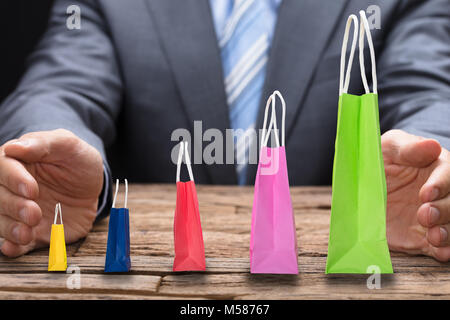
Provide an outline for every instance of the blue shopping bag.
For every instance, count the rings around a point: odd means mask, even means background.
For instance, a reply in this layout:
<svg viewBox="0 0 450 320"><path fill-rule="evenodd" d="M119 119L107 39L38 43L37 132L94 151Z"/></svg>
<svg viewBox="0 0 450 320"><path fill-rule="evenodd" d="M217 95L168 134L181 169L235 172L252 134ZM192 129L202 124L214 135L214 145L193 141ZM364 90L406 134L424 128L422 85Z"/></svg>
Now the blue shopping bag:
<svg viewBox="0 0 450 320"><path fill-rule="evenodd" d="M110 214L107 247L105 266L105 272L127 272L131 270L130 247L129 222L129 211L127 207L128 185L126 178L125 181L125 202L123 208L115 208L115 204L119 185L119 180L116 180L116 190Z"/></svg>

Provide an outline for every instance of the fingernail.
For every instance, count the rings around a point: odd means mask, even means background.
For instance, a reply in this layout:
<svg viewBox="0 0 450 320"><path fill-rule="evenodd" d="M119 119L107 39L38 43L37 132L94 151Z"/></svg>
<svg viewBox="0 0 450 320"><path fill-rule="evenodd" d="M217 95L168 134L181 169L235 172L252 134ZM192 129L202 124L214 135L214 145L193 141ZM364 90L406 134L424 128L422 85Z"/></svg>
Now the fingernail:
<svg viewBox="0 0 450 320"><path fill-rule="evenodd" d="M435 224L437 223L440 217L440 213L438 209L434 207L430 207L429 214L430 218L429 219L430 224L434 225Z"/></svg>
<svg viewBox="0 0 450 320"><path fill-rule="evenodd" d="M443 227L440 228L441 241L443 242L447 241L448 237L448 233L446 229Z"/></svg>
<svg viewBox="0 0 450 320"><path fill-rule="evenodd" d="M19 216L22 222L27 223L27 210L26 208L22 208L19 212Z"/></svg>
<svg viewBox="0 0 450 320"><path fill-rule="evenodd" d="M19 240L20 236L20 225L19 227L18 225L14 227L12 231L12 235L15 240L19 241L20 239Z"/></svg>
<svg viewBox="0 0 450 320"><path fill-rule="evenodd" d="M29 145L29 141L27 140L20 140L18 141L13 142L11 143L17 145L22 146L27 146Z"/></svg>
<svg viewBox="0 0 450 320"><path fill-rule="evenodd" d="M19 186L19 190L20 194L27 198L29 197L28 188L27 190L26 184L22 183Z"/></svg>
<svg viewBox="0 0 450 320"><path fill-rule="evenodd" d="M437 199L439 195L439 190L437 188L433 188L430 195L430 201L433 201Z"/></svg>

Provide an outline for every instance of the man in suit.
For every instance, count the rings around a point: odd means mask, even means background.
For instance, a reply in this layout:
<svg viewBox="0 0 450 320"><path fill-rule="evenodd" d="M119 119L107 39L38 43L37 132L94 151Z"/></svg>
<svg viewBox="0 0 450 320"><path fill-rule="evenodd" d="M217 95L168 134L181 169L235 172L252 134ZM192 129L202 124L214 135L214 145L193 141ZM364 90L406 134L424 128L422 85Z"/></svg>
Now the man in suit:
<svg viewBox="0 0 450 320"><path fill-rule="evenodd" d="M377 60L382 147L388 186L387 234L390 249L415 254L426 254L442 261L450 260L450 115L449 0L410 1L224 0L102 0L78 1L57 0L54 5L48 29L28 61L28 68L19 85L0 107L0 237L5 238L0 251L9 256L19 256L37 247L48 245L54 205L61 201L68 243L87 235L97 216L107 213L111 196L111 177L125 177L134 182L173 182L175 171L171 158L171 150L177 142L171 139L174 130L185 127L194 135L194 120L202 120L202 131L213 128L223 132L228 128L238 129L261 128L264 103L273 90L281 91L286 101L286 143L290 183L296 185L330 184L336 127L340 50L347 16L375 3L381 11L380 29L371 29ZM201 183L228 184L252 184L257 165L209 164L195 164L196 182ZM67 8L75 3L81 10L81 29L67 29ZM353 67L349 93L362 94L358 67ZM208 142L194 140L192 150L201 151Z"/></svg>

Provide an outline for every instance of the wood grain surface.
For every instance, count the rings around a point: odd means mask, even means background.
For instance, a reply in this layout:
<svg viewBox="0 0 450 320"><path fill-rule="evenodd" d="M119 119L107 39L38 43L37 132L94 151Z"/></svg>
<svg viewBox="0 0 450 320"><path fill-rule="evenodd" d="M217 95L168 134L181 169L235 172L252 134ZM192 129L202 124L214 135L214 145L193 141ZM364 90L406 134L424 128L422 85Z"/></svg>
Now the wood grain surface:
<svg viewBox="0 0 450 320"><path fill-rule="evenodd" d="M132 184L129 191L130 227L132 270L129 274L107 274L103 273L108 227L108 219L98 222L85 239L67 246L68 264L80 268L81 289L69 289L66 284L72 274L47 272L48 249L37 250L19 258L11 259L0 255L0 299L206 299L424 299L450 299L450 264L438 262L428 257L391 253L395 274L381 276L381 289L367 289L367 275L325 275L331 196L331 189L327 187L290 187L295 215L299 252L300 275L253 275L249 273L249 244L253 188L232 186L197 186L198 196L205 244L206 272L172 272L173 252L173 218L176 195L175 185L140 185Z"/></svg>

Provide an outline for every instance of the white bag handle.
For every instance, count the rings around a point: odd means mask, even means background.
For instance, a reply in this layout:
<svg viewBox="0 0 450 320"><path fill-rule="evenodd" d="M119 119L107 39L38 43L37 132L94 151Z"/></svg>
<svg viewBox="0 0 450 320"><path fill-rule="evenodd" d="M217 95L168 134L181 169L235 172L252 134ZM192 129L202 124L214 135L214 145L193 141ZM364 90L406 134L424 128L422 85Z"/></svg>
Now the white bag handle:
<svg viewBox="0 0 450 320"><path fill-rule="evenodd" d="M112 207L115 208L115 205L118 192L119 188L119 179L116 179L115 195L114 196L113 200ZM127 208L128 189L128 182L126 178L125 181L125 193L124 208Z"/></svg>
<svg viewBox="0 0 450 320"><path fill-rule="evenodd" d="M263 126L262 131L261 143L261 147L265 146L266 144L266 134L270 136L270 131L268 127L266 130L268 111L271 106L272 113L271 118L271 120L269 126L270 127L272 123L272 120L274 112L274 94L273 94L271 95L270 95L266 103ZM278 136L279 135L275 135L275 140L276 138L277 145L279 145Z"/></svg>
<svg viewBox="0 0 450 320"><path fill-rule="evenodd" d="M340 71L339 94L340 96L343 93L347 93L349 85L351 69L355 50L356 48L356 43L358 32L358 20L356 15L352 14L348 17L347 21L344 34L341 51ZM354 28L352 44L348 61L348 64L346 72L345 71L345 59L347 47L347 44L349 36L349 31L353 21ZM345 73L345 81L344 80L344 71Z"/></svg>
<svg viewBox="0 0 450 320"><path fill-rule="evenodd" d="M60 203L57 203L55 209L54 223L52 224L56 224L57 220L57 217L59 211L60 219L60 224L63 224L62 216L62 212L61 205Z"/></svg>
<svg viewBox="0 0 450 320"><path fill-rule="evenodd" d="M180 173L182 160L183 156L183 152L184 152L186 165L188 169L189 175L191 181L194 181L191 164L189 155L188 150L188 144L189 143L181 141L183 142L180 142L179 152L177 164L176 181L177 182L181 181L180 180Z"/></svg>
<svg viewBox="0 0 450 320"><path fill-rule="evenodd" d="M371 60L372 70L372 75L373 93L377 94L377 85L376 68L375 55L373 43L371 36L369 24L364 11L362 10L359 12L361 21L360 22L359 47L359 58L361 74L362 79L366 94L370 92L365 73L364 60L364 36L366 36L368 42Z"/></svg>
<svg viewBox="0 0 450 320"><path fill-rule="evenodd" d="M261 146L263 147L267 146L268 141L272 127L274 131L275 139L277 147L279 147L280 145L277 127L276 114L275 105L276 107L276 95L280 98L282 105L282 131L281 136L282 134L281 146L285 145L285 122L286 104L284 98L278 90L275 90L269 98L266 104L261 141ZM267 119L269 107L273 108L272 109L271 119L268 127L266 130Z"/></svg>

